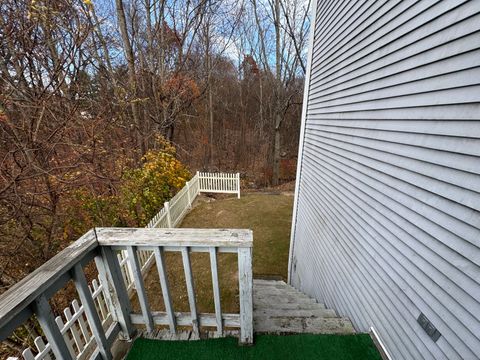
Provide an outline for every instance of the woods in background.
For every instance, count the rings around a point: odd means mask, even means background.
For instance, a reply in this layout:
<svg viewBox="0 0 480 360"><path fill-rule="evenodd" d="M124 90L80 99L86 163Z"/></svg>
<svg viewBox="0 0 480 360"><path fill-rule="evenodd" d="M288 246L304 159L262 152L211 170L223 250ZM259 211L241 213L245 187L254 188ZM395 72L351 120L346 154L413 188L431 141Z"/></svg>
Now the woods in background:
<svg viewBox="0 0 480 360"><path fill-rule="evenodd" d="M162 136L176 146L176 158L193 172L197 170L240 171L245 182L259 186L274 185L294 177L303 87L309 3L302 0L7 0L0 3L0 283L3 291L52 256L78 235L76 228L65 226L76 217L71 210L78 201L78 193L96 198L114 198L125 189L125 174L144 167L150 153L159 150L158 136Z"/></svg>

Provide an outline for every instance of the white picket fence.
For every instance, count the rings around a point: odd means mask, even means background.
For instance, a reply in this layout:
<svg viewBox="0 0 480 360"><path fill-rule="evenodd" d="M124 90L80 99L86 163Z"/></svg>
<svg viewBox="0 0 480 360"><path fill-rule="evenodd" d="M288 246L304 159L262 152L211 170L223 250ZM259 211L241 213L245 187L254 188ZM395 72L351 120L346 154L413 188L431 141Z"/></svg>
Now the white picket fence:
<svg viewBox="0 0 480 360"><path fill-rule="evenodd" d="M96 347L96 343L91 329L86 317L83 305L80 305L77 300L73 300L70 306L64 309L64 318L57 316L55 320L64 338L72 358L81 360L89 358L93 353ZM93 299L104 329L107 332L112 322L112 316L109 308L107 304L103 286L95 278L90 289ZM51 360L54 358L51 352L51 348L50 344L44 342L43 338L40 336L34 340L37 354L35 356L30 348L25 349L22 354L25 360Z"/></svg>
<svg viewBox="0 0 480 360"><path fill-rule="evenodd" d="M191 208L193 202L200 193L231 193L236 194L240 198L240 173L210 173L198 172L191 180L187 181L185 185L171 200L164 203L164 207L152 218L146 227L149 228L170 228L177 227ZM128 260L128 255L125 251L121 251L118 255L122 271L128 292L131 294L134 290L133 273ZM154 261L154 254L150 251L139 251L139 261L141 266L142 274L146 275Z"/></svg>
<svg viewBox="0 0 480 360"><path fill-rule="evenodd" d="M154 227L165 228L176 227L191 208L193 202L200 193L235 193L240 199L240 179L239 174L197 172L195 176L169 201L165 203L163 208L153 217L146 227L150 228ZM65 320L60 316L56 317L56 322L66 342L73 359L82 360L90 357L96 348L95 340L85 315L83 306L79 305L78 301L74 300L68 308L64 309ZM97 280L93 280L90 290L103 326L107 333L112 322L112 317L106 299L103 286ZM34 341L36 349L36 356L29 347L22 352L24 360L50 360L54 358L49 344L44 342L43 337L37 337ZM121 251L117 254L124 281L130 294L134 291L134 285L133 273L126 251ZM153 251L137 251L142 273L145 277L155 260Z"/></svg>
<svg viewBox="0 0 480 360"><path fill-rule="evenodd" d="M230 173L209 173L197 172L197 175L199 183L199 192L226 193L235 193L240 199L240 180L239 173L232 174Z"/></svg>

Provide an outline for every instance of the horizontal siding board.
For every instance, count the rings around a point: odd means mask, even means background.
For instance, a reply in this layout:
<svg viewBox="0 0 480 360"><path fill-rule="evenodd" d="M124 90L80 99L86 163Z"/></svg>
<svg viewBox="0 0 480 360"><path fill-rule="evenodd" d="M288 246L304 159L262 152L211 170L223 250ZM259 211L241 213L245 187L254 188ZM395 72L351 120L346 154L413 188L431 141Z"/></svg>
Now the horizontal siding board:
<svg viewBox="0 0 480 360"><path fill-rule="evenodd" d="M353 95L362 94L385 89L389 89L395 86L411 83L416 83L424 79L437 78L441 76L471 69L476 60L480 55L480 50L472 48L470 43L468 51L460 53L456 53L449 57L444 57L431 62L431 57L426 64L417 64L416 67L397 72L388 71L389 69L382 68L378 71L367 74L349 82L331 87L327 90L315 92L312 91L310 98L319 101L325 101L337 99L343 99ZM339 92L340 88L343 91Z"/></svg>
<svg viewBox="0 0 480 360"><path fill-rule="evenodd" d="M383 285L383 289L382 296L378 296L373 299L367 299L366 303L373 301L377 304L371 314L370 312L369 319L379 318L377 312L380 307L385 308L384 313L380 319L381 322L390 322L397 330L393 335L394 342L398 344L398 338L410 338L414 334L418 334L422 335L414 321L410 321L411 326L406 326L399 329L399 324L404 323L400 320L408 311L403 307L411 301L406 296L402 296L408 283L404 280L400 284L403 288L398 287L399 282L394 282L397 278L394 272L391 268L392 261L395 262L394 257L388 259L372 257L371 267L368 270L369 278L373 278L370 282L361 284L362 287L366 286L375 289ZM354 263L361 264L368 261L370 253L374 255L381 253L372 248L364 251L358 246L359 241L347 243L355 247L355 253L363 255L362 261L354 260L349 260ZM333 225L332 229L336 229L338 235L332 237L340 241L342 233L339 229L344 227L341 222L331 219L329 215L334 207L324 198L319 198L324 203L330 205L326 216L331 221L327 224ZM345 275L352 280L349 287L355 287L359 281L355 278L359 270L357 266L349 275ZM410 310L411 319L414 319L419 313L419 309L406 307ZM354 299L360 296L365 301L365 294L357 289L355 294L350 296ZM376 269L374 269L383 264L380 278L376 276ZM465 348L458 338L454 338L455 346ZM422 304L423 300L414 291L414 298ZM329 249L335 247L338 241L327 243ZM410 354L405 358L421 358L418 353L414 355ZM431 315L427 305L422 310L427 314ZM387 283L382 279L387 279L389 284L393 284L393 289L385 285ZM383 315L391 313L388 317L394 321L387 321ZM329 264L336 268L343 262ZM328 234L324 234L324 238L333 238ZM341 259L336 253L332 253L336 258ZM348 236L355 236L355 231L353 234L349 233ZM394 293L393 298L389 298L391 293ZM384 303L386 299L390 299L390 302ZM345 286L343 283L336 286ZM433 321L440 319L434 317ZM362 229L357 225L356 229ZM356 239L360 240L357 234ZM418 346L424 345L421 342ZM425 351L418 351L423 354ZM344 249L339 253L344 253ZM364 226L368 226L366 222Z"/></svg>
<svg viewBox="0 0 480 360"><path fill-rule="evenodd" d="M352 47L357 47L357 45L376 31L382 30L384 26L389 24L396 18L412 6L422 6L426 5L413 0L400 0L396 1L380 1L370 2L371 6L361 13L359 11L357 21L352 21L348 26L341 29L331 36L328 42L319 42L323 39L319 37L315 44L322 47L322 52L315 52L316 66L325 64L327 59L331 59L334 55L337 57L351 50ZM417 8L414 11L420 12L422 10ZM316 29L317 36L320 30ZM381 34L385 34L384 30ZM375 39L370 39L370 42Z"/></svg>
<svg viewBox="0 0 480 360"><path fill-rule="evenodd" d="M351 157L359 158L362 155L365 159L364 161L388 170L394 176L412 184L468 207L477 211L480 211L480 193L470 190L466 183L448 171L448 169L436 166L409 158L405 158L391 153L379 152L351 144L334 140L324 137L323 138L317 137L315 141L321 142L332 151L340 152L348 151ZM445 169L446 174L440 173ZM475 183L475 180L469 181Z"/></svg>
<svg viewBox="0 0 480 360"><path fill-rule="evenodd" d="M322 135L330 139L358 145L368 148L375 149L401 156L403 156L460 171L470 173L474 176L480 174L480 163L477 158L480 154L480 139L461 139L443 136L442 137L426 135L404 134L371 130L365 130L315 126L308 126L309 133Z"/></svg>
<svg viewBox="0 0 480 360"><path fill-rule="evenodd" d="M372 159L362 156L357 153L347 151L343 148L339 148L331 147L327 144L322 144L321 140L316 139L316 145L319 149L323 147L329 151L331 157L334 153L337 161L353 169L357 172L371 177L405 194L408 200L413 199L436 210L430 209L427 214L430 219L437 210L444 213L470 226L464 228L464 224L458 223L454 228L457 233L461 229L471 237L474 245L479 243L475 240L479 237L480 220L478 212L472 209L468 210L459 203L417 186L418 182L415 181L414 175L411 174L402 181L397 168L388 163L376 162L372 162ZM414 207L411 203L407 203L409 207ZM416 179L421 181L422 177Z"/></svg>
<svg viewBox="0 0 480 360"><path fill-rule="evenodd" d="M348 70L344 69L337 70L329 81L321 84L312 84L312 94L328 90L333 91L334 87L347 86L354 86L384 77L393 74L397 74L412 69L424 66L434 62L478 49L478 30L464 35L450 41L444 41L445 34L439 34L439 40L441 43L432 48L428 38L424 47L420 47L417 43L415 49L411 51L409 56L401 50L388 56L380 67L379 63L374 62ZM460 23L457 28L451 29L453 34L464 31ZM478 15L471 20L473 24L478 21Z"/></svg>
<svg viewBox="0 0 480 360"><path fill-rule="evenodd" d="M308 128L312 131L318 131L330 133L364 138L413 146L423 149L437 150L441 153L447 155L457 156L463 160L458 166L464 171L476 173L480 167L478 163L478 156L480 156L480 138L463 137L423 132L419 129L415 132L395 130L393 129L378 129L372 128L366 129L359 126L351 127L344 123L334 123L334 124L322 122L321 124L310 123ZM465 134L473 131L466 123L467 129L464 130ZM432 130L426 128L425 132Z"/></svg>
<svg viewBox="0 0 480 360"><path fill-rule="evenodd" d="M480 123L476 121L448 120L418 120L414 121L394 120L393 119L386 122L384 120L362 119L355 120L345 119L340 120L336 119L325 119L319 120L312 119L309 123L309 127L322 126L344 127L354 129L365 129L374 131L379 130L402 133L446 136L451 137L458 137L460 142L466 141L470 139L480 139ZM477 153L478 149L467 148L462 150L471 154ZM443 144L438 144L437 147L441 148Z"/></svg>
<svg viewBox="0 0 480 360"><path fill-rule="evenodd" d="M390 119L394 120L403 118L406 121L411 120L415 121L420 120L455 120L469 120L478 121L478 115L480 111L480 103L471 103L469 104L455 104L431 106L421 106L404 108L382 109L372 109L361 111L324 112L320 110L313 110L309 109L307 113L309 117L314 117L319 120L323 118L334 119L358 119L362 120L367 119ZM478 138L478 133L474 135Z"/></svg>
<svg viewBox="0 0 480 360"><path fill-rule="evenodd" d="M350 317L358 331L366 331L373 325L395 359L478 359L480 352L480 2L455 0L437 1L350 1L319 1L317 5L311 65L298 178L291 258L290 281L295 286L337 310L340 315ZM434 343L416 321L420 313L424 313L443 335Z"/></svg>
<svg viewBox="0 0 480 360"><path fill-rule="evenodd" d="M443 289L448 289L450 296L458 296L457 302L465 309L471 312L470 316L476 318L476 322L471 323L479 325L480 307L476 300L480 294L479 279L469 277L458 269L471 268L477 272L479 268L466 258L457 256L455 264L448 263L441 255L448 248L439 249L439 245L435 246L435 240L426 236L422 236L421 229L409 221L408 208L404 208L405 213L402 213L393 201L389 202L382 193L375 194L368 185L355 180L355 184L346 180L350 176L345 173L341 173L342 177L338 177L347 187L353 187L358 194L356 199L364 202L366 206L371 207L376 215L378 221L396 237L392 242L394 246L398 246L399 254L406 254L416 257L424 269L434 273L431 277L437 279ZM334 168L330 169L330 164L322 158L325 172L330 171L340 172ZM385 222L382 212L377 212L377 208L389 214L389 221ZM365 195L368 191L372 195L366 198ZM455 253L450 257L455 260Z"/></svg>
<svg viewBox="0 0 480 360"><path fill-rule="evenodd" d="M312 107L320 105L325 108L363 103L371 101L386 100L391 98L413 96L429 93L435 94L438 91L446 91L455 89L452 86L453 84L456 89L465 87L468 92L470 86L475 86L480 75L480 68L477 67L463 70L459 70L449 73L442 73L436 76L423 78L424 74L424 69L420 68L415 72L409 72L410 81L388 86L380 87L379 84L375 84L375 90L366 91L346 96L344 95L340 98L325 100L321 100L317 99L313 96L310 97L310 104Z"/></svg>
<svg viewBox="0 0 480 360"><path fill-rule="evenodd" d="M343 245L338 241L322 244L328 248L328 254L324 254L322 257L328 267L335 267L335 282L333 286L351 288L355 291L347 293L347 299L357 299L357 306L363 310L367 309L367 319L377 318L386 323L390 322L394 327L394 331L391 343L401 347L406 357L415 359L422 358L421 354L425 353L424 343L420 343L419 348L413 350L404 345L398 343L397 339L407 339L413 336L416 325L412 323L412 327L399 327L397 323L402 323L407 316L415 317L420 312L407 297L398 296L401 290L397 283L393 282L395 278L389 264L389 272L385 271L386 267L380 267L377 273L379 261L371 256L375 252L369 247L364 248L357 242L347 242ZM327 227L315 229L326 239L331 238L340 239L342 235L355 236L356 231L350 232L346 230L346 225L335 219L330 214L334 212L331 203L324 197L317 198L330 207L326 217L329 221L328 225L332 225L331 229ZM346 253L366 254L360 263L352 256L342 262L334 263L328 260L332 254L337 258L344 258ZM388 286L380 299L376 290L379 285L385 285L389 283L395 284L392 287ZM344 264L359 264L348 272L342 272ZM376 301L376 309L369 309L368 302ZM358 277L366 273L371 276L362 279ZM343 275L344 281L338 281L338 275ZM367 295L368 289L373 289L371 296ZM394 318L397 322L391 323L390 318ZM338 251L334 252L335 247L341 247ZM380 264L385 264L383 258ZM310 227L315 225L311 222ZM349 229L360 229L357 227ZM398 310L394 313L392 309ZM363 264L366 264L364 269Z"/></svg>
<svg viewBox="0 0 480 360"><path fill-rule="evenodd" d="M377 30L383 32L381 38L368 38L370 42L368 46L360 49L354 46L350 48L350 51L338 58L336 63L329 67L324 64L315 62L314 54L312 76L317 77L324 85L342 76L355 74L355 72L369 72L379 67L379 60L386 65L410 58L443 45L449 44L454 41L476 32L473 28L478 20L478 10L479 6L477 2L464 1L462 12L453 11L458 5L458 1L447 1L437 1L434 13L426 12L422 13L411 11L413 17L406 22L407 26L401 26L392 31L382 27ZM430 21L427 27L418 25L418 21ZM395 18L387 24L391 27L395 22ZM423 1L418 3L426 5L430 1Z"/></svg>
<svg viewBox="0 0 480 360"><path fill-rule="evenodd" d="M480 85L470 85L464 87L445 89L441 89L427 92L408 95L404 95L390 98L376 99L369 101L347 104L340 106L317 106L315 103L309 104L309 111L314 110L321 109L321 113L326 114L340 111L345 112L372 110L377 110L400 108L404 109L408 108L432 106L468 103L475 103L480 102Z"/></svg>

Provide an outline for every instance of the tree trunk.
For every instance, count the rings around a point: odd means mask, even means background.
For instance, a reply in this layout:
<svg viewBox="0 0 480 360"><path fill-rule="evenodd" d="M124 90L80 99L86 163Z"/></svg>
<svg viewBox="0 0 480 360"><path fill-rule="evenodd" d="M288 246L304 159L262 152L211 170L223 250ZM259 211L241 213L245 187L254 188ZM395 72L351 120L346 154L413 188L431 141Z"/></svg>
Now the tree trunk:
<svg viewBox="0 0 480 360"><path fill-rule="evenodd" d="M280 170L280 148L281 144L280 127L282 121L281 100L282 85L281 78L281 58L280 35L280 0L275 0L275 16L274 20L276 44L276 85L274 121L274 135L273 158L272 186L273 184L275 186L279 184Z"/></svg>
<svg viewBox="0 0 480 360"><path fill-rule="evenodd" d="M123 2L123 0L116 0L116 7L118 20L125 54L128 66L130 89L133 96L133 101L131 101L132 114L135 128L135 133L138 147L140 151L140 155L143 156L146 152L145 144L143 137L137 102L137 86L134 55L131 43L129 38Z"/></svg>

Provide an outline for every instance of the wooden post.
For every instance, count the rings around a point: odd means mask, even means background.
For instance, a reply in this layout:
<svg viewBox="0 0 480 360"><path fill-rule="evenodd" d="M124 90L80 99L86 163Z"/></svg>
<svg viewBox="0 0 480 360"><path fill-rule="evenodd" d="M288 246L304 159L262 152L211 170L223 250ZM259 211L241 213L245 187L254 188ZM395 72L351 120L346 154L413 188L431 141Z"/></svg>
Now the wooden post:
<svg viewBox="0 0 480 360"><path fill-rule="evenodd" d="M190 192L190 185L189 181L186 182L187 192L187 197L189 206L191 209L192 203Z"/></svg>
<svg viewBox="0 0 480 360"><path fill-rule="evenodd" d="M191 318L193 332L198 338L200 334L199 329L198 315L197 312L195 295L194 284L192 273L190 260L189 255L189 248L185 246L182 250L182 257L186 282L189 301Z"/></svg>
<svg viewBox="0 0 480 360"><path fill-rule="evenodd" d="M110 247L102 246L101 249L101 257L104 269L111 286L109 290L117 321L118 321L122 330L122 335L125 340L131 340L135 332L135 330L130 320L131 306L130 301L118 259L115 253ZM99 272L101 274L100 269Z"/></svg>
<svg viewBox="0 0 480 360"><path fill-rule="evenodd" d="M32 304L33 309L44 333L47 340L51 347L56 359L60 359L71 360L72 358L67 345L56 322L47 299L43 293L35 299L35 300Z"/></svg>
<svg viewBox="0 0 480 360"><path fill-rule="evenodd" d="M239 200L240 198L240 173L238 173L236 174L237 186L237 196Z"/></svg>
<svg viewBox="0 0 480 360"><path fill-rule="evenodd" d="M200 177L200 172L198 171L197 170L196 175L198 183L198 193L200 193L202 191Z"/></svg>
<svg viewBox="0 0 480 360"><path fill-rule="evenodd" d="M239 279L240 320L240 344L253 344L253 286L252 263L252 248L238 248L238 255Z"/></svg>
<svg viewBox="0 0 480 360"><path fill-rule="evenodd" d="M166 274L165 263L163 255L163 249L157 246L154 250L157 268L159 275L160 283L166 311L169 322L170 332L175 335L176 331L176 320L175 315L173 309L172 301L170 296L169 289L168 279Z"/></svg>
<svg viewBox="0 0 480 360"><path fill-rule="evenodd" d="M137 255L137 248L134 246L127 247L127 252L129 257L130 263L132 267L135 286L137 293L139 302L146 328L149 333L153 332L154 325L152 315L149 306L142 275L140 266Z"/></svg>
<svg viewBox="0 0 480 360"><path fill-rule="evenodd" d="M167 224L170 229L172 226L172 224L170 210L169 202L168 201L164 203L164 207L166 212L167 220Z"/></svg>
<svg viewBox="0 0 480 360"><path fill-rule="evenodd" d="M223 324L222 315L220 294L220 290L218 276L217 251L215 247L211 247L209 250L210 254L211 269L213 290L214 298L215 310L217 325L217 333L218 337L223 336Z"/></svg>
<svg viewBox="0 0 480 360"><path fill-rule="evenodd" d="M87 281L84 274L83 269L81 264L76 264L72 270L73 279L87 318L94 337L97 344L97 347L103 360L109 360L113 358L112 354L110 350L102 324L89 289Z"/></svg>

